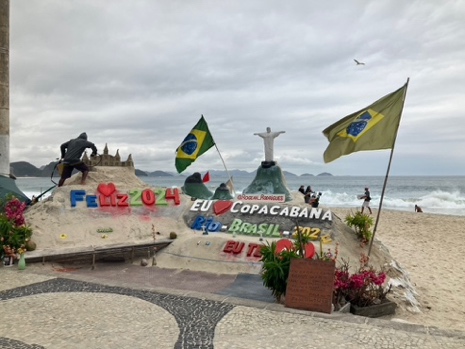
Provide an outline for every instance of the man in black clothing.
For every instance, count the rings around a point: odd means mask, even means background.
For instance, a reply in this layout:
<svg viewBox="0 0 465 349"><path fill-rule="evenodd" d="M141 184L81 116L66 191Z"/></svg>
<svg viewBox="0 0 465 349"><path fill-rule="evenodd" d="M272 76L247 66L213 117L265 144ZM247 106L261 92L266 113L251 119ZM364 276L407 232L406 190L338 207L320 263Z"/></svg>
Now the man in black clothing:
<svg viewBox="0 0 465 349"><path fill-rule="evenodd" d="M307 186L307 187L304 193L305 197L304 195L304 202L306 203L310 203L312 196L314 193L314 192L311 188L311 186Z"/></svg>
<svg viewBox="0 0 465 349"><path fill-rule="evenodd" d="M362 199L364 199L364 201L362 205L361 211L362 215L365 207L369 210L370 215L371 213L372 215L372 211L370 206L371 196L368 186L367 188L366 186L364 196L362 196Z"/></svg>
<svg viewBox="0 0 465 349"><path fill-rule="evenodd" d="M322 194L320 191L318 194L312 194L310 199L309 204L312 206L310 207L318 208L319 204L319 200Z"/></svg>
<svg viewBox="0 0 465 349"><path fill-rule="evenodd" d="M63 167L58 185L59 188L64 184L65 180L71 176L73 169L77 169L78 171L82 172L81 184L85 184L89 169L86 164L81 161L81 157L86 148L91 148L92 152L91 157L96 156L97 154L97 149L95 145L87 140L87 135L85 132L80 134L77 138L70 140L62 144L60 148L61 152L61 160Z"/></svg>

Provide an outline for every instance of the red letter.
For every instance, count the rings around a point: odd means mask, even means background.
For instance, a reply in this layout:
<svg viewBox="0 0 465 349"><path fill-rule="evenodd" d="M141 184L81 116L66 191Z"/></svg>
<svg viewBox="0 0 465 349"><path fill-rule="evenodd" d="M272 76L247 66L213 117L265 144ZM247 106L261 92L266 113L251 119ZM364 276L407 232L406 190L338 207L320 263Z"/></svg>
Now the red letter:
<svg viewBox="0 0 465 349"><path fill-rule="evenodd" d="M231 240L227 242L223 250L223 252L227 253L231 253L236 243L236 241L232 240Z"/></svg>
<svg viewBox="0 0 465 349"><path fill-rule="evenodd" d="M250 256L251 256L254 251L259 245L255 243L250 243L248 247L246 255L249 257Z"/></svg>
<svg viewBox="0 0 465 349"><path fill-rule="evenodd" d="M259 245L255 250L254 255L253 253L253 257L260 258L261 258L262 254L261 255L261 250L264 245Z"/></svg>
<svg viewBox="0 0 465 349"><path fill-rule="evenodd" d="M110 197L102 195L101 193L99 196L99 203L101 207L106 206L110 206Z"/></svg>
<svg viewBox="0 0 465 349"><path fill-rule="evenodd" d="M243 249L245 244L243 243L245 242L239 242L241 243L237 243L237 244L234 248L232 252L232 253L237 254L241 253Z"/></svg>
<svg viewBox="0 0 465 349"><path fill-rule="evenodd" d="M180 199L179 192L178 188L172 188L174 189L169 188L167 190L166 188L166 193L165 198L168 199L173 199L176 206L180 204Z"/></svg>
<svg viewBox="0 0 465 349"><path fill-rule="evenodd" d="M155 201L155 196L152 190L146 189L142 192L142 200L145 205L149 206L154 205Z"/></svg>
<svg viewBox="0 0 465 349"><path fill-rule="evenodd" d="M120 206L125 206L123 207L129 206L128 200L129 198L130 197L126 194L117 194L117 198L118 200L117 205Z"/></svg>

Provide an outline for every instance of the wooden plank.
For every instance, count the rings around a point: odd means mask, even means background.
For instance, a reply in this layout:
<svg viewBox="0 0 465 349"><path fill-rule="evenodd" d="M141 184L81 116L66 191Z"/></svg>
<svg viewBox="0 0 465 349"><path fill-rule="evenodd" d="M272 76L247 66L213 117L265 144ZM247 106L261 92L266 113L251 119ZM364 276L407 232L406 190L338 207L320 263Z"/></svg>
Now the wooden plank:
<svg viewBox="0 0 465 349"><path fill-rule="evenodd" d="M29 256L26 253L26 260L28 263L41 262L45 265L45 260L49 261L81 259L88 256L92 258L92 267L94 270L98 257L121 254L124 255L130 254L131 260L137 255L145 256L147 252L150 256L151 249L159 251L171 244L172 240L165 240L167 241L139 244L114 246L105 248L101 247L91 250L57 253L54 251L51 253L38 256Z"/></svg>

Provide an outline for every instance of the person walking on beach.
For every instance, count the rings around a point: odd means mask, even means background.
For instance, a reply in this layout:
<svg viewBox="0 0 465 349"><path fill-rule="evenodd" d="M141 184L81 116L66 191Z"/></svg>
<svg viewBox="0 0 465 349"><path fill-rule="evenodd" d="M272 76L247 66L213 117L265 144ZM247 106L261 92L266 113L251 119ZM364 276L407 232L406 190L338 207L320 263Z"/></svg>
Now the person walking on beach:
<svg viewBox="0 0 465 349"><path fill-rule="evenodd" d="M364 201L362 205L361 212L363 214L365 206L368 209L370 214L372 214L372 211L370 206L371 196L370 192L368 187L365 187L365 191L364 195L360 198L364 199Z"/></svg>
<svg viewBox="0 0 465 349"><path fill-rule="evenodd" d="M87 135L85 132L80 134L77 138L70 140L64 143L60 147L61 153L61 157L60 161L63 165L61 173L61 177L58 184L58 188L62 186L67 178L71 177L73 169L75 169L82 172L82 177L81 182L84 186L89 170L88 166L82 162L81 157L86 148L91 148L92 150L91 158L97 155L97 149L95 145L91 142L87 140Z"/></svg>

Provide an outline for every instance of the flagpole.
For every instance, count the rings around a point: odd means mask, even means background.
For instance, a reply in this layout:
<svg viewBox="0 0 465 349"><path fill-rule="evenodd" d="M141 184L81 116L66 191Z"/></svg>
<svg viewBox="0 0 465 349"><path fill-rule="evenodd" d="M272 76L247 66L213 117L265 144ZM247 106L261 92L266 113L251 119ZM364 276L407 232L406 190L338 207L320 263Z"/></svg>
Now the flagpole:
<svg viewBox="0 0 465 349"><path fill-rule="evenodd" d="M392 160L399 127L405 101L405 97L407 92L409 82L409 78L408 77L407 81L402 103L401 114L399 118L399 123L397 126L397 128L393 144L391 151L389 160L386 174L383 185L379 206L375 223L372 237L370 241L368 252L367 256L369 257L371 253L372 247L376 232L382 208L383 200L389 174Z"/></svg>
<svg viewBox="0 0 465 349"><path fill-rule="evenodd" d="M235 191L234 184L227 168L224 160L216 144L216 141L215 143L215 147L217 150L220 157L222 161L227 174L232 186L232 188L235 194Z"/></svg>
<svg viewBox="0 0 465 349"><path fill-rule="evenodd" d="M213 142L223 164L227 174L232 186L234 192L235 192L234 185L228 170L226 166L225 162L221 154L217 145L212 136ZM203 114L201 114L201 117L204 118Z"/></svg>

